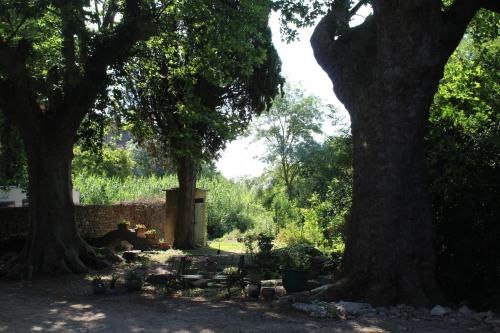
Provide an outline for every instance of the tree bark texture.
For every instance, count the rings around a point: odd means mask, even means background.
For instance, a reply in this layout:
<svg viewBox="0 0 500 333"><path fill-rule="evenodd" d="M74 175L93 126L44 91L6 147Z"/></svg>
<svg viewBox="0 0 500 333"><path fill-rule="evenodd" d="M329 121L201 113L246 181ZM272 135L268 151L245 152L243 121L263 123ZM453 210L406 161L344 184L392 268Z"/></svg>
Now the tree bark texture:
<svg viewBox="0 0 500 333"><path fill-rule="evenodd" d="M72 198L71 165L74 137L66 137L54 128L42 131L21 132L26 149L28 162L29 185L28 189L29 203L29 215L30 225L25 246L19 255L11 259L7 265L7 273L14 278L28 278L35 272L40 272L52 274L77 273L87 272L89 267L98 269L108 266L109 262L99 258L94 251L81 237L77 229L74 217L75 210Z"/></svg>
<svg viewBox="0 0 500 333"><path fill-rule="evenodd" d="M19 130L24 143L28 160L29 182L30 227L25 247L20 255L12 258L4 268L7 273L16 277L28 277L37 272L56 273L79 273L87 271L87 267L100 268L107 264L104 260L99 259L94 252L83 240L76 229L71 191L71 171L72 149L77 131L85 115L94 107L97 96L105 91L108 81L108 69L110 65L124 63L136 42L148 39L157 29L152 12L145 6L141 6L139 2L126 0L121 21L113 28L109 17L100 28L112 30L90 39L83 17L75 18L76 13L83 13L83 4L78 2L58 2L54 4L60 11L62 43L61 52L64 63L52 65L44 78L34 77L28 61L31 55L32 41L22 38L6 39L0 38L0 111L10 118ZM116 9L114 5L108 9L108 14L114 17ZM90 55L86 50L93 50ZM42 5L40 10L47 9Z"/></svg>
<svg viewBox="0 0 500 333"><path fill-rule="evenodd" d="M194 203L196 184L196 170L192 161L188 158L181 158L179 163L177 175L178 175L179 186L178 207L178 214L176 224L174 239L174 247L180 249L190 249L194 248L194 229L195 207Z"/></svg>
<svg viewBox="0 0 500 333"><path fill-rule="evenodd" d="M328 298L362 300L384 305L399 303L427 305L442 299L435 277L435 256L428 180L426 174L424 138L428 120L428 111L442 75L445 63L458 44L467 24L441 12L438 1L373 1L374 14L368 17L365 22L343 34L339 34L335 13L329 12L317 26L311 40L316 59L332 80L334 92L350 113L354 150L352 215L346 226L346 245L341 278L330 288L315 296Z"/></svg>

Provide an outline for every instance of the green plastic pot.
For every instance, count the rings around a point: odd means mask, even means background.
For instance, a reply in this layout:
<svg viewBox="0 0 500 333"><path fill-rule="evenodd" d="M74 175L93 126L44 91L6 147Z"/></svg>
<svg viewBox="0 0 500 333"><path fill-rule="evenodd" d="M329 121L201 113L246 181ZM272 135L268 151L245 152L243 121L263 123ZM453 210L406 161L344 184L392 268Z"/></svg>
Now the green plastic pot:
<svg viewBox="0 0 500 333"><path fill-rule="evenodd" d="M284 287L287 292L296 292L306 290L307 284L308 271L304 270L300 270L287 268L282 268L281 271L282 278L282 282Z"/></svg>

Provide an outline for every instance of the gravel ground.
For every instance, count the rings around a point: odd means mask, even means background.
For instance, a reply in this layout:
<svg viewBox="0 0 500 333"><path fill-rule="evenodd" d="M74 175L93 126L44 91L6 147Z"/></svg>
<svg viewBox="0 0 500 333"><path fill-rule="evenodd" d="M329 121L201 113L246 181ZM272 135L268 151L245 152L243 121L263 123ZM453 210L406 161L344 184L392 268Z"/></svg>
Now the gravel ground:
<svg viewBox="0 0 500 333"><path fill-rule="evenodd" d="M222 300L166 296L149 287L144 292L130 293L120 292L116 295L95 296L90 293L89 284L84 277L72 277L50 278L40 278L27 282L0 281L0 332L175 332L180 333L243 332L397 332L496 332L495 327L471 318L467 319L450 316L438 317L427 316L415 317L393 317L389 315L382 318L376 316L355 318L347 320L321 319L313 318L301 312L282 308L273 303L255 302L244 301L240 299Z"/></svg>

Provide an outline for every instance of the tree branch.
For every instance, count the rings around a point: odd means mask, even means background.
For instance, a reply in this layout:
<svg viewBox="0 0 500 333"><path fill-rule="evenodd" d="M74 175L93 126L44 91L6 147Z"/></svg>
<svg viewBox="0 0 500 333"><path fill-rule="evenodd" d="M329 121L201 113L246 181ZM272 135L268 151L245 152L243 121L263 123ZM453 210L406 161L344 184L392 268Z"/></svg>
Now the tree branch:
<svg viewBox="0 0 500 333"><path fill-rule="evenodd" d="M35 116L31 113L34 109L34 105L30 104L32 101L30 87L38 84L29 76L26 66L27 59L30 47L29 42L23 39L18 42L16 46L11 46L0 38L0 69L5 75L5 79L1 81L2 87L2 94L1 98L3 112L11 117L16 121L16 125L21 126L25 123L27 123ZM25 106L30 103L29 107Z"/></svg>
<svg viewBox="0 0 500 333"><path fill-rule="evenodd" d="M361 0L354 6L353 6L349 12L349 16L351 17L354 16L361 7L368 4L371 1L369 0Z"/></svg>
<svg viewBox="0 0 500 333"><path fill-rule="evenodd" d="M496 0L457 0L448 10L443 13L444 19L444 32L445 36L441 39L446 42L441 45L449 50L454 50L462 38L465 31L468 25L478 11L483 8L499 13L500 13L500 1Z"/></svg>
<svg viewBox="0 0 500 333"><path fill-rule="evenodd" d="M105 13L101 26L103 30L107 29L112 28L117 9L116 2L116 0L110 0L109 3L108 7Z"/></svg>
<svg viewBox="0 0 500 333"><path fill-rule="evenodd" d="M107 69L114 64L119 64L126 60L130 53L132 47L139 41L147 39L155 33L156 27L149 10L141 9L137 1L129 0L126 3L126 7L123 22L116 26L112 33L102 38L96 38L91 48L93 51L83 66L84 73L79 82L75 85L71 93L66 96L72 107L64 113L63 119L68 131L75 131L78 127L84 116L93 105L96 98L99 94L104 92L107 84L108 76Z"/></svg>
<svg viewBox="0 0 500 333"><path fill-rule="evenodd" d="M352 109L351 104L359 93L370 85L376 68L374 58L376 55L376 34L375 15L368 16L363 23L355 27L349 29L344 33L339 35L337 20L334 13L330 11L323 18L316 27L311 38L311 43L315 57L318 63L329 76L333 83L335 92L340 101L346 106L348 110ZM350 77L349 80L345 79L346 75ZM345 85L349 81L349 86Z"/></svg>
<svg viewBox="0 0 500 333"><path fill-rule="evenodd" d="M500 14L500 1L496 0L480 0L477 2L479 2L482 8L495 12Z"/></svg>

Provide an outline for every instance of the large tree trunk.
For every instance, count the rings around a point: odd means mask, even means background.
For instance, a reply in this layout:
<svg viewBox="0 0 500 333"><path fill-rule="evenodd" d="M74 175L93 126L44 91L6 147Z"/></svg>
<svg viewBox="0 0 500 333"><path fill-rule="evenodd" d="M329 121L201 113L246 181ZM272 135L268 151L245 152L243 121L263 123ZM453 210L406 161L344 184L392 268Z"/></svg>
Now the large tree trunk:
<svg viewBox="0 0 500 333"><path fill-rule="evenodd" d="M109 263L98 258L93 250L81 237L77 229L75 221L75 209L72 198L71 169L73 138L61 138L60 132L47 131L29 134L25 132L23 139L25 143L28 162L29 184L28 188L30 225L25 246L20 254L9 261L7 269L7 273L14 278L29 278L34 272L53 273L82 273L88 271L88 267L95 268L105 268Z"/></svg>
<svg viewBox="0 0 500 333"><path fill-rule="evenodd" d="M375 304L390 304L401 303L427 305L442 299L435 277L435 256L429 188L426 174L424 138L428 119L428 111L437 88L446 62L461 37L460 33L450 34L446 43L441 40L445 26L439 5L430 1L398 3L390 1L378 1L373 3L375 13L361 25L334 39L338 22L332 13L328 14L317 27L311 41L316 59L332 80L335 93L350 113L354 148L354 169L352 213L346 227L346 246L341 277L337 283L313 297L336 299L365 300Z"/></svg>
<svg viewBox="0 0 500 333"><path fill-rule="evenodd" d="M190 249L194 247L194 228L195 208L194 204L196 184L196 170L193 162L187 158L182 158L179 163L177 175L178 175L179 186L178 205L178 214L175 231L174 242L174 247L180 249Z"/></svg>

